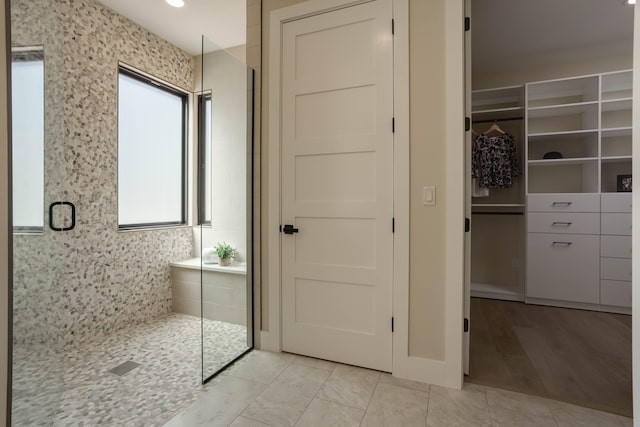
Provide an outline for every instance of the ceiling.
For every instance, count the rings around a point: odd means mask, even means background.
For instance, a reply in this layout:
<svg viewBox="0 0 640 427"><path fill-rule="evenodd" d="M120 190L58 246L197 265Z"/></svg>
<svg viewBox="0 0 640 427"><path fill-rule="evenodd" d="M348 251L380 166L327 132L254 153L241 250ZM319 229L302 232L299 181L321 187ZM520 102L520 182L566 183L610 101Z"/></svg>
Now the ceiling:
<svg viewBox="0 0 640 427"><path fill-rule="evenodd" d="M473 74L491 73L533 67L537 68L557 63L584 61L594 58L619 55L632 52L633 30L633 7L624 4L623 0L472 0L472 42Z"/></svg>
<svg viewBox="0 0 640 427"><path fill-rule="evenodd" d="M164 0L98 0L104 5L135 22L176 46L193 55L201 54L201 38L203 34L219 47L227 48L246 44L246 0L185 0L185 6L181 8L170 7Z"/></svg>

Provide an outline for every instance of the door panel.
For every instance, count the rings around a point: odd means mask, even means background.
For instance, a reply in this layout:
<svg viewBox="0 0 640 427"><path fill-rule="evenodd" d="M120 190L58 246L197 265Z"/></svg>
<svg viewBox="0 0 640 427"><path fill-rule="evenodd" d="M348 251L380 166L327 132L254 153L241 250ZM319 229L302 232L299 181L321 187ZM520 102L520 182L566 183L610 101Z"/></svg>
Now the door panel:
<svg viewBox="0 0 640 427"><path fill-rule="evenodd" d="M285 24L283 28L282 107L282 220L284 224L293 224L300 232L282 236L282 316L283 350L381 370L391 371L392 338L391 334L393 253L392 219L393 215L393 62L391 23L392 1L381 0L318 15Z"/></svg>

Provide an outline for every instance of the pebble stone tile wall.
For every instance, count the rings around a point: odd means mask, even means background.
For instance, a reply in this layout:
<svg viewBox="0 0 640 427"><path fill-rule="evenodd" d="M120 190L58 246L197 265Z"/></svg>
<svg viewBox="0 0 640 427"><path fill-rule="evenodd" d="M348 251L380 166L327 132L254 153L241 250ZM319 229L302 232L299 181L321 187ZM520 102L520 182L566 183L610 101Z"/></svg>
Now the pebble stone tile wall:
<svg viewBox="0 0 640 427"><path fill-rule="evenodd" d="M169 262L189 258L192 252L192 236L190 228L118 232L117 207L117 91L118 65L120 61L187 90L193 87L193 57L93 0L11 0L13 46L45 46L45 207L55 200L71 200L77 207L77 226L72 232L56 233L45 227L43 234L14 236L14 342L28 344L74 345L97 336L104 336L128 326L171 311L171 290Z"/></svg>

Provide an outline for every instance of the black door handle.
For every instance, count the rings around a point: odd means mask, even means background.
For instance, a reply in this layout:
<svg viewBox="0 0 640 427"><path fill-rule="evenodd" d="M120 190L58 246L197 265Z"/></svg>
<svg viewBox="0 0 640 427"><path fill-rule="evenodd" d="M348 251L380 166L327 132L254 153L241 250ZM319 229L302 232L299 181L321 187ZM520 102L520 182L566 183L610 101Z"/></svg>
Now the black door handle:
<svg viewBox="0 0 640 427"><path fill-rule="evenodd" d="M69 231L74 229L76 224L76 209L74 204L70 202L62 201L58 201L50 204L49 209L49 226L51 230L56 231ZM55 227L53 223L53 216L54 206L66 205L71 207L71 225L68 227Z"/></svg>
<svg viewBox="0 0 640 427"><path fill-rule="evenodd" d="M289 224L287 224L283 226L282 231L285 234L291 235L292 234L300 232L298 228L294 228L294 226Z"/></svg>

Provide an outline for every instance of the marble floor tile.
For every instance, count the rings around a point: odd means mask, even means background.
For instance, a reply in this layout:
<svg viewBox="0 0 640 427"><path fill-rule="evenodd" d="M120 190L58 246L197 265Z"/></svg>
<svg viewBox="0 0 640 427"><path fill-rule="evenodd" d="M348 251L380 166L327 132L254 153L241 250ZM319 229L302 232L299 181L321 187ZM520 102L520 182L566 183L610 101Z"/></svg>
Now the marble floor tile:
<svg viewBox="0 0 640 427"><path fill-rule="evenodd" d="M238 416L230 426L231 427L270 427L269 425L259 422L242 416Z"/></svg>
<svg viewBox="0 0 640 427"><path fill-rule="evenodd" d="M249 418L275 426L294 426L329 375L328 371L303 365L293 364L287 367L282 374L241 414Z"/></svg>
<svg viewBox="0 0 640 427"><path fill-rule="evenodd" d="M395 385L415 390L429 392L430 385L426 383L419 382L398 378L389 373L382 373L380 377L380 382L388 384Z"/></svg>
<svg viewBox="0 0 640 427"><path fill-rule="evenodd" d="M465 383L462 390L457 390L433 385L430 389L427 422L427 427L456 427L460 426L479 427L491 427L491 419L489 413L484 387L472 384Z"/></svg>
<svg viewBox="0 0 640 427"><path fill-rule="evenodd" d="M228 369L229 375L265 384L271 384L291 363L295 356L284 353L274 353L266 351L253 352Z"/></svg>
<svg viewBox="0 0 640 427"><path fill-rule="evenodd" d="M429 401L429 392L413 390L404 387L383 383L378 383L361 425L364 426L383 426L424 427L426 423L427 412Z"/></svg>
<svg viewBox="0 0 640 427"><path fill-rule="evenodd" d="M577 406L557 401L548 400L547 404L553 415L559 427L623 427L622 421L618 415L587 408Z"/></svg>
<svg viewBox="0 0 640 427"><path fill-rule="evenodd" d="M518 393L490 388L485 388L490 415L494 427L538 427L545 426L556 427L557 424L545 400L536 397Z"/></svg>
<svg viewBox="0 0 640 427"><path fill-rule="evenodd" d="M321 369L327 370L331 372L334 370L337 365L337 363L320 359L313 358L299 355L295 355L294 359L293 359L292 363L305 365Z"/></svg>
<svg viewBox="0 0 640 427"><path fill-rule="evenodd" d="M200 395L198 399L187 408L169 421L165 426L172 427L211 426L227 426L234 421L247 406L265 389L266 385L238 378L228 376Z"/></svg>
<svg viewBox="0 0 640 427"><path fill-rule="evenodd" d="M316 398L310 404L296 425L296 427L359 427L365 411L360 409L350 407Z"/></svg>
<svg viewBox="0 0 640 427"><path fill-rule="evenodd" d="M318 394L319 398L348 406L362 409L366 409L380 376L380 372L344 365L338 365L334 370Z"/></svg>

